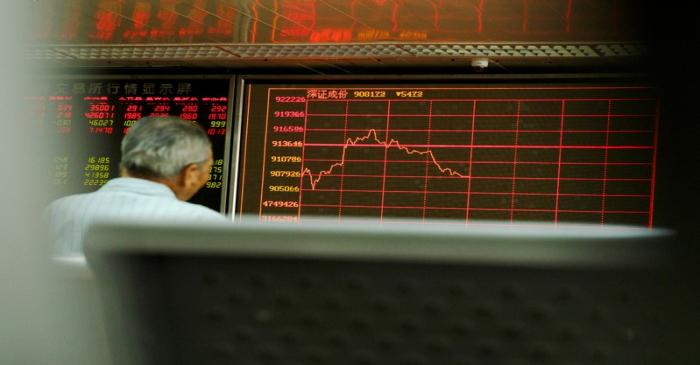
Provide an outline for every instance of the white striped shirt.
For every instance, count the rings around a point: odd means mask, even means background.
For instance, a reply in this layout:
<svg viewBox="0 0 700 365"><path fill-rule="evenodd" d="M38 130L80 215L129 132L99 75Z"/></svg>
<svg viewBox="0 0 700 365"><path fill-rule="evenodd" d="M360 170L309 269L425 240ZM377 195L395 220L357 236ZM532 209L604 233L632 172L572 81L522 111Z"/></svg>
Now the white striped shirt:
<svg viewBox="0 0 700 365"><path fill-rule="evenodd" d="M60 255L82 254L82 243L83 237L92 222L114 219L128 219L156 221L181 222L185 221L230 222L227 218L215 211L203 206L178 200L172 190L163 184L138 178L121 177L109 181L97 191L91 193L74 195L61 198L51 203L46 212L49 223L49 231L55 242L55 254Z"/></svg>

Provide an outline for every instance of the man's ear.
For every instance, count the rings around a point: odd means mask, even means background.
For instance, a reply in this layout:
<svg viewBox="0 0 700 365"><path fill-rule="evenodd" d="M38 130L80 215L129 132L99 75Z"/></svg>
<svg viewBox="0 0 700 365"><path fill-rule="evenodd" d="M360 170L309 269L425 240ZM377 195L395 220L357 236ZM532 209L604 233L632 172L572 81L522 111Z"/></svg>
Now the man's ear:
<svg viewBox="0 0 700 365"><path fill-rule="evenodd" d="M180 176L182 186L187 188L191 188L199 183L199 178L200 170L198 165L193 163L188 165L182 169Z"/></svg>

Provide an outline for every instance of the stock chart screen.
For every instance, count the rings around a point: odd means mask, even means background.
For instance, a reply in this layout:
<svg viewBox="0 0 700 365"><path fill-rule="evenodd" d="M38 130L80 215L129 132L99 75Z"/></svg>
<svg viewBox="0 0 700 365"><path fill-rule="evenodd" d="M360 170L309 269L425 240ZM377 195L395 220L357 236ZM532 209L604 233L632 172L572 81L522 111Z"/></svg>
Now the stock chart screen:
<svg viewBox="0 0 700 365"><path fill-rule="evenodd" d="M40 94L31 98L34 119L40 122L51 144L48 177L57 197L70 194L90 192L96 190L110 179L119 176L120 144L122 138L133 124L142 117L171 115L195 122L204 128L212 141L214 162L210 172L210 178L203 189L189 201L221 211L222 193L225 180L224 176L226 131L229 118L229 79L71 79L67 80L52 80L45 83L46 87Z"/></svg>
<svg viewBox="0 0 700 365"><path fill-rule="evenodd" d="M239 214L256 215L263 221L288 221L311 220L315 217L370 217L382 221L414 222L441 219L467 223L482 220L516 222L525 221L652 225L656 145L658 125L658 97L654 87L624 82L549 84L534 82L502 83L408 83L304 82L274 83L263 80L250 80L245 86L237 210Z"/></svg>

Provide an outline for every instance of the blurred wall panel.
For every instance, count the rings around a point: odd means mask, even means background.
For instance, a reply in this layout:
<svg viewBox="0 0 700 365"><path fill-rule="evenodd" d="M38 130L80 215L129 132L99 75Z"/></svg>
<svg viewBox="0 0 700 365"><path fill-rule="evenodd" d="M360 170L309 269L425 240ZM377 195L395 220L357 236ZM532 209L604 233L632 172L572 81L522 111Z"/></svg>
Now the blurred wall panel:
<svg viewBox="0 0 700 365"><path fill-rule="evenodd" d="M389 41L398 42L535 42L607 41L614 42L639 40L643 30L639 3L631 0L64 0L36 0L37 6L34 16L38 19L32 33L35 39L51 44L143 44L166 43L184 44L219 43L355 43Z"/></svg>

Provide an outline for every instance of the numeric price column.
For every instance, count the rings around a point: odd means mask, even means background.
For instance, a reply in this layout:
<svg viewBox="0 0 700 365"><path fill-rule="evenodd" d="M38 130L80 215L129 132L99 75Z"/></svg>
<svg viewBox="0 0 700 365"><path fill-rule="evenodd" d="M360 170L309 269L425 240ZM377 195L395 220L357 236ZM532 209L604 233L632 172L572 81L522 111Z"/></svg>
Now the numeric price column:
<svg viewBox="0 0 700 365"><path fill-rule="evenodd" d="M204 106L202 112L206 117L206 121L202 122L214 146L224 146L226 133L228 110L228 97L204 97L202 100ZM209 179L205 187L207 189L214 189L221 190L223 182L224 151L214 148L214 161L209 173Z"/></svg>
<svg viewBox="0 0 700 365"><path fill-rule="evenodd" d="M261 190L260 211L260 217L262 221L297 221L299 212L300 188L303 153L303 142L305 129L306 111L306 90L280 90L270 89L266 120L264 164Z"/></svg>

